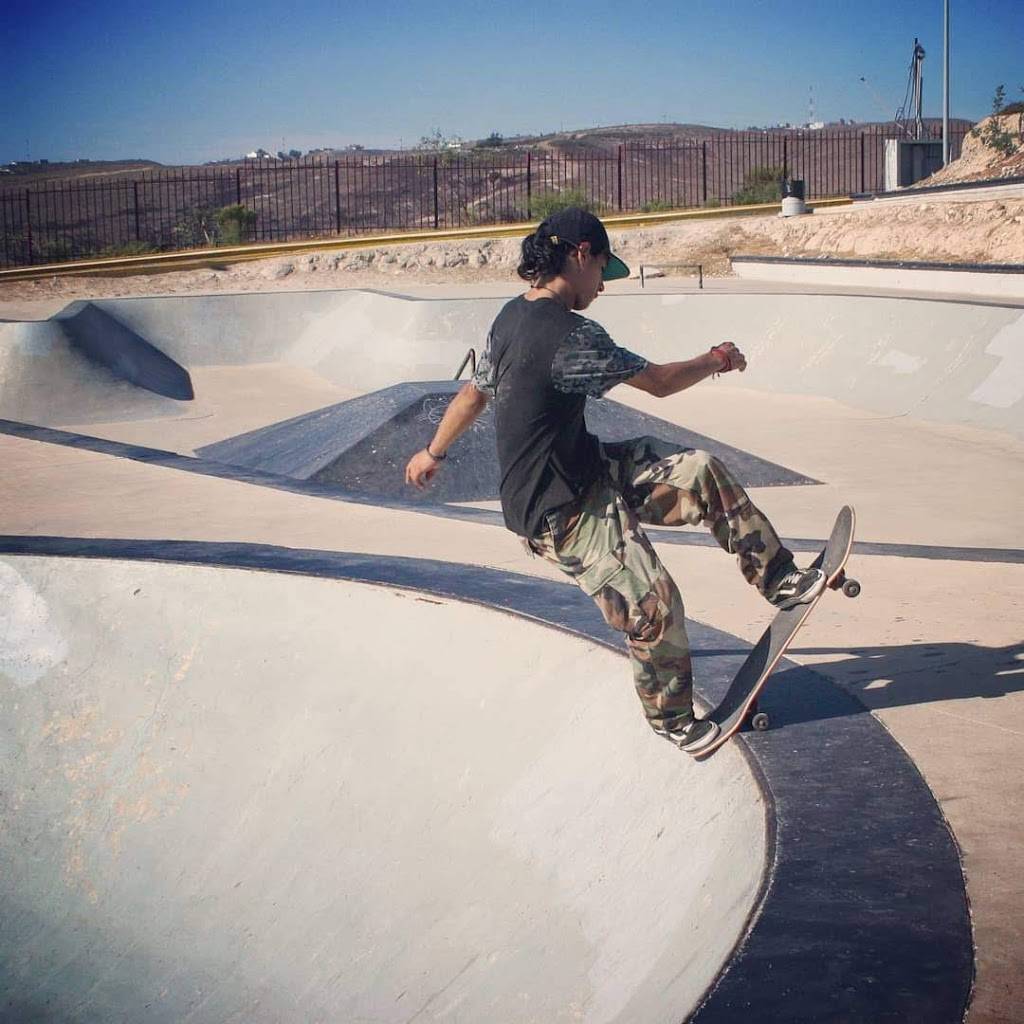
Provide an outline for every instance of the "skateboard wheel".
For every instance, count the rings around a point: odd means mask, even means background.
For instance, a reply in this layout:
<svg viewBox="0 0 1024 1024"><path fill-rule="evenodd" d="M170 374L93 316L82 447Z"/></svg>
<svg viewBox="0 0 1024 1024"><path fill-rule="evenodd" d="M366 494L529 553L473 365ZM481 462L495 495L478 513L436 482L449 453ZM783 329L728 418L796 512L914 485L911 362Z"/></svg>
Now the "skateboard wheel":
<svg viewBox="0 0 1024 1024"><path fill-rule="evenodd" d="M842 589L845 596L849 598L855 598L861 593L861 586L859 582L855 580L849 579L843 583Z"/></svg>
<svg viewBox="0 0 1024 1024"><path fill-rule="evenodd" d="M750 722L753 729L757 731L766 731L770 725L770 720L768 714L763 712L758 712L751 717Z"/></svg>

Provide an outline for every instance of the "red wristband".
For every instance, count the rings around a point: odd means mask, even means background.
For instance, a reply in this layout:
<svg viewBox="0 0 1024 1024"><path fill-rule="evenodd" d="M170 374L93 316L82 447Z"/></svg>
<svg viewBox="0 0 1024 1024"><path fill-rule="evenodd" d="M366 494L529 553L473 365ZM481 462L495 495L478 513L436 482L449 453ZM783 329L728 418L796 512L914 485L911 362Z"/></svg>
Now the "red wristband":
<svg viewBox="0 0 1024 1024"><path fill-rule="evenodd" d="M719 357L725 362L716 373L727 372L732 369L732 362L727 352L722 351L723 347L721 344L717 346L712 346L709 351L714 355Z"/></svg>

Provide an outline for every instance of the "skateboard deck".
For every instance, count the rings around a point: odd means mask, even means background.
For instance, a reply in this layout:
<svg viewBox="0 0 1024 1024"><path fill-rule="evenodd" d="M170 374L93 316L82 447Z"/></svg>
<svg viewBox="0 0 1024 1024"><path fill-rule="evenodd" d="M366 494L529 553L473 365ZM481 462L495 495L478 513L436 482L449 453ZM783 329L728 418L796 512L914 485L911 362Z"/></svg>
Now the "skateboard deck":
<svg viewBox="0 0 1024 1024"><path fill-rule="evenodd" d="M720 732L712 744L694 756L701 761L728 741L743 725L748 718L756 729L768 728L767 716L758 712L757 699L766 682L801 627L827 590L842 588L847 597L856 597L860 591L860 583L845 576L845 566L851 550L855 526L855 512L850 506L844 506L839 512L825 548L813 562L811 567L824 569L827 581L826 586L811 602L778 612L742 665L721 702L707 717L719 724Z"/></svg>

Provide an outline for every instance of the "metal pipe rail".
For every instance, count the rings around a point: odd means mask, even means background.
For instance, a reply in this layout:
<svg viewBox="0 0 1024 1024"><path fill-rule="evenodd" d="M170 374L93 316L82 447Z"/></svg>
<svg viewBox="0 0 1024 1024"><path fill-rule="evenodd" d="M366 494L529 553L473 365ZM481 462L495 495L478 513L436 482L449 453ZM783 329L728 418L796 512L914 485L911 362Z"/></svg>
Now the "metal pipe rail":
<svg viewBox="0 0 1024 1024"><path fill-rule="evenodd" d="M701 264L667 263L659 261L658 268L667 267L678 269L696 269L698 272L698 288L703 290L703 268ZM639 271L641 288L645 288L645 264L640 264Z"/></svg>
<svg viewBox="0 0 1024 1024"><path fill-rule="evenodd" d="M471 374L475 375L477 366L475 349L471 347L461 362L457 371L452 380L459 380L467 364L471 364Z"/></svg>

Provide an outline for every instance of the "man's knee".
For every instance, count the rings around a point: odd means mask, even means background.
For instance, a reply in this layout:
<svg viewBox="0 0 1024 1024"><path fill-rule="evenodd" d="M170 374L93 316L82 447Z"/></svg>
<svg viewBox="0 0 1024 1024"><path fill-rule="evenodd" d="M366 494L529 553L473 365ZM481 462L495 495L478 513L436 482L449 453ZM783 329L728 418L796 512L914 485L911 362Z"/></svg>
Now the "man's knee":
<svg viewBox="0 0 1024 1024"><path fill-rule="evenodd" d="M652 609L646 610L641 609L630 622L626 632L627 642L635 649L646 650L658 644L664 636L666 621L660 606L656 603Z"/></svg>

